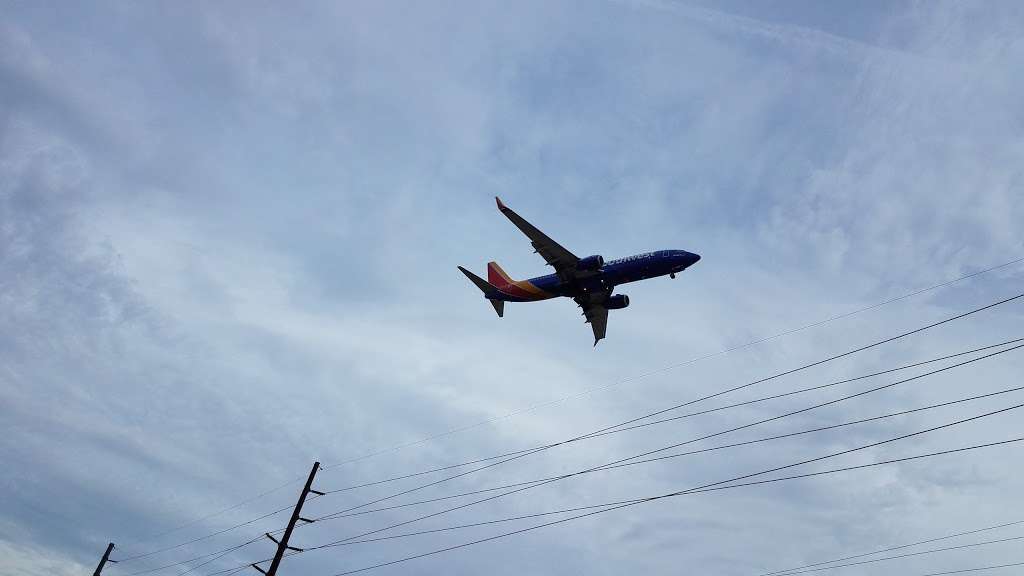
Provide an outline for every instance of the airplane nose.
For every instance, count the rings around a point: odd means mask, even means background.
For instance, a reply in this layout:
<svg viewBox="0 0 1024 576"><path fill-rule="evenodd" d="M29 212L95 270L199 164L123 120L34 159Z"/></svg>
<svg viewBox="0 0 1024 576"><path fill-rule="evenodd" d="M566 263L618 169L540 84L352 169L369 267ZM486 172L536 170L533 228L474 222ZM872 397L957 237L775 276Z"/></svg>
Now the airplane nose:
<svg viewBox="0 0 1024 576"><path fill-rule="evenodd" d="M688 257L688 266L691 266L697 262L701 259L701 256L695 253L687 253Z"/></svg>

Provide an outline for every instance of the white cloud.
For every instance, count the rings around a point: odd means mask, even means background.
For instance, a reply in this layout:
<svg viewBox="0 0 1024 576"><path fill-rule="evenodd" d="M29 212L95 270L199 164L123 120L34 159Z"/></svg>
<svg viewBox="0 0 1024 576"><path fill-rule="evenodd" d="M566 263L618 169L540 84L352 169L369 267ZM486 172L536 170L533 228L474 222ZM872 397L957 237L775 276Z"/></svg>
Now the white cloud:
<svg viewBox="0 0 1024 576"><path fill-rule="evenodd" d="M52 550L22 545L5 541L0 541L0 552L4 559L4 567L5 573L15 576L75 576L88 572L89 568L68 558L53 554Z"/></svg>
<svg viewBox="0 0 1024 576"><path fill-rule="evenodd" d="M43 574L90 565L111 537L126 554L182 540L290 503L291 489L163 538L133 545L127 539L160 531L297 476L315 457L330 463L491 418L497 422L321 474L327 488L520 448L581 432L739 383L941 318L1017 291L1018 268L751 348L545 406L551 402L1019 256L1021 156L1017 23L951 6L876 15L885 24L854 39L800 25L664 3L595 6L339 6L174 8L86 7L60 21L36 7L21 5L1 32L0 93L12 97L0 120L0 320L0 454L11 464L0 475L9 490L1 507L4 570ZM1024 515L1003 497L1020 466L999 450L968 457L644 506L406 566L413 571L535 571L676 573L680 566L722 574L746 574ZM612 317L608 339L594 350L574 307L562 302L510 306L500 321L454 268L495 258L518 276L543 269L527 244L492 208L495 193L575 251L615 256L664 246L692 249L705 258L680 278L626 286L634 305ZM965 414L963 408L779 445L595 475L451 515L451 522L522 513L664 491L904 432ZM559 473L761 417L810 401L794 399L566 447L464 479L452 491ZM1018 305L751 391L751 397L1017 336ZM1010 385L1021 361L1008 357L768 429L780 431L919 405ZM330 573L472 537L467 532L290 558L296 572ZM862 456L860 461L1003 437L1011 416ZM303 543L316 543L408 517L401 511L302 529ZM152 565L228 545L279 525L278 517L153 559ZM338 509L391 486L311 503L312 512ZM899 569L926 571L949 560L922 558ZM233 558L242 561L268 548L262 541Z"/></svg>

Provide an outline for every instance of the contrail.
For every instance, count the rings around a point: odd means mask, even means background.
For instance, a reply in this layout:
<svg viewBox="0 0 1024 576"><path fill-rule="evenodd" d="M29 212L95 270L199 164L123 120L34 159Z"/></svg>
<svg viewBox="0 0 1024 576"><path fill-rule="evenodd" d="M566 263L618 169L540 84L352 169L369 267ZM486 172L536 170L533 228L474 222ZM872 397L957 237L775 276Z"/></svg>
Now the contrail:
<svg viewBox="0 0 1024 576"><path fill-rule="evenodd" d="M783 44L810 47L817 51L823 51L852 60L861 60L863 56L877 56L915 62L948 63L948 61L935 59L911 52L878 46L815 29L788 24L777 24L707 8L661 0L608 0L614 3L645 8L670 13L692 21L708 24L747 35L762 38Z"/></svg>

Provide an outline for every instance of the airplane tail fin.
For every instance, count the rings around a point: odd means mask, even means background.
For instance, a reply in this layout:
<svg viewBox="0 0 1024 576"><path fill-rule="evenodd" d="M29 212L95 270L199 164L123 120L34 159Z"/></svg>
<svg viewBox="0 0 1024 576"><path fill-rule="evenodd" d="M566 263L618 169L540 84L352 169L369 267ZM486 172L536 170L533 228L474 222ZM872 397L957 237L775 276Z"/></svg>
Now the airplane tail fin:
<svg viewBox="0 0 1024 576"><path fill-rule="evenodd" d="M488 282L494 286L506 286L514 282L496 262L493 261L488 263Z"/></svg>
<svg viewBox="0 0 1024 576"><path fill-rule="evenodd" d="M504 301L499 299L492 298L498 291L495 286L466 269L458 265L458 269L480 289L491 304L499 317L503 317ZM490 275L490 264L489 266L489 277Z"/></svg>

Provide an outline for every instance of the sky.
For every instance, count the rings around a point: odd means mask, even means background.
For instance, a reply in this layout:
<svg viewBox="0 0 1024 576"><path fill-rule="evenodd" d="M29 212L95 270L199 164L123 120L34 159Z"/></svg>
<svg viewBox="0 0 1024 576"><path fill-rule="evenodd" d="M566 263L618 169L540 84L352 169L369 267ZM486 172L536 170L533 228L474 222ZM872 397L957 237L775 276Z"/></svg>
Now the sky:
<svg viewBox="0 0 1024 576"><path fill-rule="evenodd" d="M117 560L175 546L292 505L314 460L325 464L313 486L326 491L558 441L845 352L1021 293L1024 265L1016 264L748 347L749 343L1024 257L1024 5L1016 3L623 0L582 2L182 2L4 3L0 46L0 573L20 576L89 574L110 540ZM654 501L367 572L385 574L623 573L752 575L1023 519L1021 444L1009 445L845 473ZM1023 403L1019 392L836 430L575 477L380 532L380 536L672 492L856 447ZM663 278L621 287L632 305L610 314L608 338L593 348L590 331L568 301L508 305L501 320L455 266L482 273L492 259L517 279L546 273L524 237L495 210L495 195L573 252L614 258L656 249L686 249L704 258L674 280ZM571 472L764 419L927 371L927 367L557 447L384 502L398 504ZM836 381L1020 337L1024 305L1019 299L897 341L701 403L709 408ZM700 448L825 426L1019 386L1023 351L1006 353L844 402L691 445ZM563 515L313 551L285 559L279 574L331 575L496 535ZM805 473L1020 437L1020 411L1011 411L790 470ZM843 575L914 574L1023 561L1018 541L846 568ZM104 575L125 576L234 546L285 525L287 510L224 533L106 568ZM305 549L441 511L460 499L314 523L296 530L291 544ZM324 496L306 503L304 515L317 518L444 477L436 474ZM205 574L268 558L273 543L260 539L202 567L193 562L150 574ZM976 536L973 541L1024 535L1019 526Z"/></svg>

